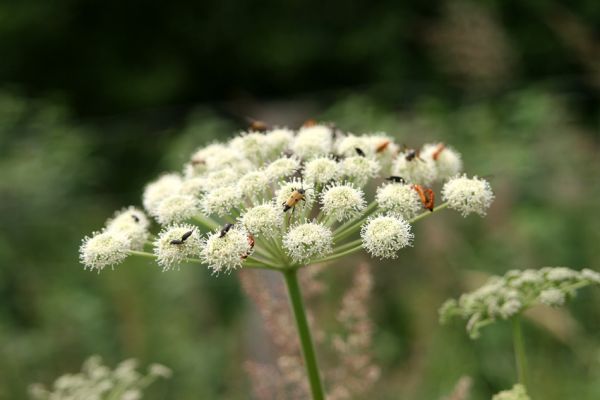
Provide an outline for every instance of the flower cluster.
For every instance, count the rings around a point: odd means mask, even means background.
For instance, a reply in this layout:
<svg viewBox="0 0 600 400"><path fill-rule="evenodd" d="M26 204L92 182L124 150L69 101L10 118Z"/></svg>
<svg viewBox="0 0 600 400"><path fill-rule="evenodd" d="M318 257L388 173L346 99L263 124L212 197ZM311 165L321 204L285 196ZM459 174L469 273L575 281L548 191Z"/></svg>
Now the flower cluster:
<svg viewBox="0 0 600 400"><path fill-rule="evenodd" d="M556 307L564 305L566 301L575 295L577 289L594 284L600 284L600 273L587 269L580 271L573 270L565 267L545 267L538 270L531 269L521 270L511 270L501 277L495 276L491 277L486 284L471 293L463 294L458 300L452 299L445 302L440 309L440 318L443 323L455 317L459 317L467 321L466 329L472 338L478 338L481 328L499 319L508 319L517 315L533 305L540 304Z"/></svg>
<svg viewBox="0 0 600 400"><path fill-rule="evenodd" d="M158 378L170 378L171 370L163 365L157 364L150 365L146 374L137 371L137 362L132 359L123 361L113 370L103 365L100 356L91 356L83 365L81 372L74 374L67 374L60 377L54 382L51 390L40 384L35 384L30 387L31 397L36 400L108 400L112 399L131 400L138 400L142 398L143 390Z"/></svg>
<svg viewBox="0 0 600 400"><path fill-rule="evenodd" d="M515 384L512 389L500 392L493 396L492 400L531 400L527 393L525 387L521 384Z"/></svg>
<svg viewBox="0 0 600 400"><path fill-rule="evenodd" d="M108 221L104 229L84 239L80 249L80 261L88 268L98 270L118 264L131 254L154 257L163 269L170 269L184 262L204 263L215 272L228 271L241 267L268 268L285 268L332 259L364 249L376 258L395 258L401 249L412 244L413 237L411 223L435 209L453 208L465 215L472 212L484 215L494 196L485 180L463 176L461 156L452 148L439 143L426 144L420 149L401 148L387 134L358 135L344 133L328 124L309 124L296 131L278 128L262 132L248 131L236 136L227 143L214 143L195 151L180 172L165 173L145 187L142 202L146 213L133 207L121 211ZM444 185L441 192L447 205L434 205L433 185L438 182ZM156 235L149 234L150 222L147 215L162 227Z"/></svg>

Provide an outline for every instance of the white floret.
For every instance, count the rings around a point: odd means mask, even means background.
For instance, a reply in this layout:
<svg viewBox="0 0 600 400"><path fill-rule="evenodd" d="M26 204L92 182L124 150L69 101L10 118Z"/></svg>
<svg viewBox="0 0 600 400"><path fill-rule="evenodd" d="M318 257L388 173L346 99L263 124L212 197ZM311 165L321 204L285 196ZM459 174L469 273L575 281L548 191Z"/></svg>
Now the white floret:
<svg viewBox="0 0 600 400"><path fill-rule="evenodd" d="M333 140L331 128L324 125L315 125L308 127L304 127L299 130L291 146L291 150L300 158L306 160L327 155L331 152L332 148Z"/></svg>
<svg viewBox="0 0 600 400"><path fill-rule="evenodd" d="M157 262L165 271L177 266L183 262L188 258L197 258L200 254L202 246L198 228L189 224L179 224L166 227L159 234L154 243L154 253L157 257ZM186 240L181 243L172 243L172 241L180 241L183 235L191 231L193 232Z"/></svg>
<svg viewBox="0 0 600 400"><path fill-rule="evenodd" d="M250 255L252 250L251 239L248 232L244 229L234 227L225 234L223 236L220 231L214 232L205 240L202 252L202 260L216 273L223 271L229 272L242 266L245 258Z"/></svg>
<svg viewBox="0 0 600 400"><path fill-rule="evenodd" d="M355 217L361 214L366 206L366 202L364 198L364 194L362 190L356 188L349 184L336 184L326 188L321 194L321 200L322 210L325 215L330 217L339 222Z"/></svg>
<svg viewBox="0 0 600 400"><path fill-rule="evenodd" d="M361 230L361 236L363 240L363 246L372 256L380 258L396 258L398 251L407 246L411 245L413 237L410 224L403 219L392 215L384 215L369 218Z"/></svg>
<svg viewBox="0 0 600 400"><path fill-rule="evenodd" d="M464 175L450 179L443 187L442 192L442 199L447 202L449 207L458 211L465 217L471 213L476 213L482 216L486 215L487 210L490 206L494 198L494 195L489 184L486 180L476 177L472 178L468 178Z"/></svg>
<svg viewBox="0 0 600 400"><path fill-rule="evenodd" d="M86 269L95 269L99 271L108 266L113 266L121 263L128 255L131 248L131 242L125 234L109 231L96 232L90 237L85 237L82 242L80 249L80 261Z"/></svg>
<svg viewBox="0 0 600 400"><path fill-rule="evenodd" d="M413 188L412 185L396 183L386 184L378 188L375 199L379 207L383 210L397 214L408 220L414 217L422 211L422 204L418 194Z"/></svg>
<svg viewBox="0 0 600 400"><path fill-rule="evenodd" d="M307 262L312 259L326 256L331 253L333 244L333 234L330 229L323 225L318 223L311 222L292 226L283 238L283 245L288 254L295 262L302 263Z"/></svg>

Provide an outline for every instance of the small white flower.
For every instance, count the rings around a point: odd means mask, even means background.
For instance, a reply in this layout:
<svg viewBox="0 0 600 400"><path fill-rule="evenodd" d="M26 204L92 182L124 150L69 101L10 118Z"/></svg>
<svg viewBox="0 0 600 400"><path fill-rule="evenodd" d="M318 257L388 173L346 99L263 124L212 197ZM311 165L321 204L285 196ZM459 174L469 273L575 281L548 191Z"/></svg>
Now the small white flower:
<svg viewBox="0 0 600 400"><path fill-rule="evenodd" d="M205 195L201 202L204 213L208 215L214 214L221 216L229 215L232 209L240 206L242 199L241 191L235 186L223 186L225 187L216 188Z"/></svg>
<svg viewBox="0 0 600 400"><path fill-rule="evenodd" d="M138 250L142 248L149 235L148 229L150 224L150 222L143 211L135 207L131 206L118 211L117 211L113 217L107 221L106 228L109 231L124 234L130 241L131 249Z"/></svg>
<svg viewBox="0 0 600 400"><path fill-rule="evenodd" d="M442 198L448 202L449 207L458 211L465 217L469 214L475 212L483 217L494 199L494 195L489 184L486 180L477 177L469 178L463 175L451 179L444 184L442 191Z"/></svg>
<svg viewBox="0 0 600 400"><path fill-rule="evenodd" d="M244 259L251 254L252 248L251 242L253 240L245 229L234 227L224 235L219 231L213 233L206 239L202 254L203 261L208 264L209 268L217 273L223 270L228 272L242 266Z"/></svg>
<svg viewBox="0 0 600 400"><path fill-rule="evenodd" d="M172 376L172 370L169 368L161 364L154 363L149 366L148 372L150 375L164 378L168 378Z"/></svg>
<svg viewBox="0 0 600 400"><path fill-rule="evenodd" d="M331 152L333 141L331 129L324 125L315 125L308 127L304 127L300 129L292 144L291 149L296 155L302 159L310 159L326 155Z"/></svg>
<svg viewBox="0 0 600 400"><path fill-rule="evenodd" d="M147 185L144 191L143 198L143 205L150 215L156 216L156 210L161 202L166 198L174 194L179 192L182 184L182 180L180 176L176 174L165 174L155 181Z"/></svg>
<svg viewBox="0 0 600 400"><path fill-rule="evenodd" d="M200 207L198 199L194 196L182 194L175 194L166 198L160 203L155 211L155 215L158 222L163 225L173 223L181 222L191 218L200 212Z"/></svg>
<svg viewBox="0 0 600 400"><path fill-rule="evenodd" d="M404 152L399 154L393 164L392 169L393 175L401 176L405 179L407 183L419 184L421 185L430 186L435 179L437 174L436 167L432 159L419 156L416 156L408 161L407 158L408 152Z"/></svg>
<svg viewBox="0 0 600 400"><path fill-rule="evenodd" d="M564 267L547 267L542 269L542 273L544 273L547 280L553 282L557 282L566 281L578 278L578 273L570 268Z"/></svg>
<svg viewBox="0 0 600 400"><path fill-rule="evenodd" d="M357 148L364 152L367 156L371 156L375 154L375 146L372 146L370 142L369 137L365 136L358 136L351 134L338 138L335 145L337 153L341 156L347 157L356 156L357 154Z"/></svg>
<svg viewBox="0 0 600 400"><path fill-rule="evenodd" d="M283 220L283 213L281 207L277 207L271 203L266 203L250 208L244 213L240 219L241 224L252 234L257 236L262 235L271 236L280 230Z"/></svg>
<svg viewBox="0 0 600 400"><path fill-rule="evenodd" d="M338 163L333 159L326 157L320 157L307 162L304 168L304 179L308 182L310 182L316 185L324 185L338 178L340 174L340 169Z"/></svg>
<svg viewBox="0 0 600 400"><path fill-rule="evenodd" d="M333 235L330 229L323 225L318 223L311 222L292 226L284 237L283 242L284 247L294 262L307 262L311 259L317 257L323 257L331 253L333 244Z"/></svg>
<svg viewBox="0 0 600 400"><path fill-rule="evenodd" d="M194 258L199 256L202 246L198 228L189 224L179 224L170 226L163 229L154 243L154 253L157 257L157 263L165 270L171 269L181 263L187 258ZM188 237L183 240L186 235Z"/></svg>
<svg viewBox="0 0 600 400"><path fill-rule="evenodd" d="M235 185L239 179L241 175L238 171L230 168L224 168L224 169L213 171L204 176L204 182L203 187L206 192L225 186Z"/></svg>
<svg viewBox="0 0 600 400"><path fill-rule="evenodd" d="M265 190L269 188L269 180L267 174L262 170L258 170L254 171L251 171L242 176L239 180L237 184L239 192L244 196L250 199L256 199L260 197L264 194Z"/></svg>
<svg viewBox="0 0 600 400"><path fill-rule="evenodd" d="M288 150L290 145L292 142L294 137L294 133L292 130L285 128L276 128L272 130L267 132L265 136L266 138L266 146L267 154L272 157L275 157L284 152Z"/></svg>
<svg viewBox="0 0 600 400"><path fill-rule="evenodd" d="M248 159L256 163L261 162L266 155L267 147L267 141L264 134L257 132L248 132L234 138L230 141L230 147L238 152Z"/></svg>
<svg viewBox="0 0 600 400"><path fill-rule="evenodd" d="M550 288L544 290L540 292L539 297L539 301L543 304L554 307L556 307L564 305L566 298L565 293L558 289L554 288Z"/></svg>
<svg viewBox="0 0 600 400"><path fill-rule="evenodd" d="M452 148L440 143L430 144L432 143L424 145L421 151L421 157L425 159L431 159L436 167L436 179L442 181L457 175L462 171L462 162L461 155Z"/></svg>
<svg viewBox="0 0 600 400"><path fill-rule="evenodd" d="M508 390L502 391L493 396L492 400L530 400L530 397L528 395L524 386L520 384L515 384L512 389Z"/></svg>
<svg viewBox="0 0 600 400"><path fill-rule="evenodd" d="M304 189L304 201L299 201L295 206L301 208L308 207L312 207L314 200L315 196L315 192L314 188L310 183L306 182L302 182L301 180L295 178L290 181L281 183L279 188L276 193L276 205L283 205L290 197L294 191L300 189Z"/></svg>
<svg viewBox="0 0 600 400"><path fill-rule="evenodd" d="M366 203L363 191L348 184L336 184L331 186L327 187L325 191L321 193L321 197L322 211L326 216L330 216L338 222L352 218L360 214L366 208Z"/></svg>
<svg viewBox="0 0 600 400"><path fill-rule="evenodd" d="M206 177L202 176L198 176L194 177L189 177L183 180L180 188L179 193L188 195L197 196L201 195L204 192L208 190L207 185L207 181Z"/></svg>
<svg viewBox="0 0 600 400"><path fill-rule="evenodd" d="M410 224L403 219L392 215L386 215L382 216L370 217L362 228L361 233L364 248L373 256L381 258L396 258L398 250L411 245L413 237Z"/></svg>
<svg viewBox="0 0 600 400"><path fill-rule="evenodd" d="M421 212L423 207L417 191L413 189L412 185L396 183L382 185L377 189L376 198L375 198L378 205L382 210L397 214L408 220L414 217Z"/></svg>
<svg viewBox="0 0 600 400"><path fill-rule="evenodd" d="M85 237L80 248L80 261L86 268L95 269L99 271L108 266L113 266L119 264L126 258L131 247L131 241L125 234L111 231L104 231L102 232L96 232L90 237Z"/></svg>
<svg viewBox="0 0 600 400"><path fill-rule="evenodd" d="M368 181L368 180L377 176L381 168L380 164L376 160L361 156L352 156L344 159L341 164L342 173L348 180L359 186L364 186Z"/></svg>
<svg viewBox="0 0 600 400"><path fill-rule="evenodd" d="M583 278L595 283L600 284L600 273L597 272L589 269L583 269L581 272L582 278Z"/></svg>
<svg viewBox="0 0 600 400"><path fill-rule="evenodd" d="M499 310L499 314L505 319L507 319L519 313L523 306L522 302L517 298L513 297L504 302Z"/></svg>
<svg viewBox="0 0 600 400"><path fill-rule="evenodd" d="M275 181L293 175L300 168L300 164L299 160L294 157L283 157L274 161L268 165L265 171L266 174L271 181Z"/></svg>
<svg viewBox="0 0 600 400"><path fill-rule="evenodd" d="M136 389L131 389L126 391L125 391L120 398L120 400L140 400L142 397L142 393L140 390Z"/></svg>

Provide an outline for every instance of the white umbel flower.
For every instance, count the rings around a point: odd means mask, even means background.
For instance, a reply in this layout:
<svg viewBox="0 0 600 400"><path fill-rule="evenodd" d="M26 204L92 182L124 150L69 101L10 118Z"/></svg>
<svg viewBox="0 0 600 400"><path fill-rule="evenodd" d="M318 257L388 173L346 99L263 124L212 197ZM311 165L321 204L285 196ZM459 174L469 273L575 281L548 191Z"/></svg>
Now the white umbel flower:
<svg viewBox="0 0 600 400"><path fill-rule="evenodd" d="M179 192L181 194L196 196L200 196L204 192L208 190L206 177L202 176L197 176L195 177L189 177L183 180Z"/></svg>
<svg viewBox="0 0 600 400"><path fill-rule="evenodd" d="M277 232L279 232L283 222L283 213L281 207L277 207L271 203L266 203L250 208L241 216L240 221L243 226L252 234L258 236L264 235L271 236Z"/></svg>
<svg viewBox="0 0 600 400"><path fill-rule="evenodd" d="M266 137L264 134L257 132L248 132L236 137L230 141L230 146L248 159L255 163L262 162L267 153L267 142Z"/></svg>
<svg viewBox="0 0 600 400"><path fill-rule="evenodd" d="M276 128L272 130L267 132L265 136L266 138L266 143L267 155L270 157L276 157L281 154L287 151L292 142L294 137L294 133L292 130L285 128Z"/></svg>
<svg viewBox="0 0 600 400"><path fill-rule="evenodd" d="M363 246L372 256L384 259L387 258L396 258L398 251L407 246L410 246L413 238L410 224L403 219L392 215L384 215L382 216L370 217L365 225L361 228L361 236L363 240Z"/></svg>
<svg viewBox="0 0 600 400"><path fill-rule="evenodd" d="M465 217L469 214L473 212L485 217L487 210L494 199L494 195L489 184L486 180L477 177L471 178L467 178L465 174L451 179L443 186L442 193L443 200L447 202L449 207L458 211Z"/></svg>
<svg viewBox="0 0 600 400"><path fill-rule="evenodd" d="M276 204L282 206L290 197L294 190L304 189L304 201L301 201L296 204L296 207L303 209L306 207L311 207L315 199L315 192L314 188L310 183L306 182L302 182L301 180L295 178L289 181L281 183L280 187L276 192Z"/></svg>
<svg viewBox="0 0 600 400"><path fill-rule="evenodd" d="M224 186L226 187L215 188L204 196L201 202L202 208L205 214L210 215L224 216L231 214L231 210L237 207L241 204L242 200L241 192L239 190L236 186Z"/></svg>
<svg viewBox="0 0 600 400"><path fill-rule="evenodd" d="M399 215L408 220L420 213L423 207L418 194L411 185L407 184L393 183L391 184L383 185L377 189L376 198L375 198L378 205L383 211L387 211Z"/></svg>
<svg viewBox="0 0 600 400"><path fill-rule="evenodd" d="M315 125L308 127L304 127L299 130L292 144L291 149L296 155L302 159L306 160L318 157L325 156L331 152L333 143L332 132L330 128L324 125Z"/></svg>
<svg viewBox="0 0 600 400"><path fill-rule="evenodd" d="M375 160L370 158L359 156L352 156L344 159L341 164L342 173L346 178L348 180L359 186L363 186L367 183L369 179L377 177L381 167L379 163Z"/></svg>
<svg viewBox="0 0 600 400"><path fill-rule="evenodd" d="M358 136L352 134L341 137L337 140L335 145L337 153L341 156L346 157L351 157L357 155L357 148L364 152L367 156L371 156L375 154L375 147L371 145L370 141L368 136Z"/></svg>
<svg viewBox="0 0 600 400"><path fill-rule="evenodd" d="M238 171L231 168L225 168L220 170L211 172L204 176L203 175L204 181L203 187L206 192L225 186L231 186L236 184L239 179L241 175Z"/></svg>
<svg viewBox="0 0 600 400"><path fill-rule="evenodd" d="M362 190L356 188L349 184L336 184L327 187L321 195L322 210L325 215L339 222L352 218L360 214L366 208L366 202Z"/></svg>
<svg viewBox="0 0 600 400"><path fill-rule="evenodd" d="M307 262L312 259L326 256L331 253L333 244L333 234L330 229L322 224L311 222L292 226L283 238L283 245L288 254L295 263Z"/></svg>
<svg viewBox="0 0 600 400"><path fill-rule="evenodd" d="M243 262L251 253L254 239L250 235L245 229L235 227L223 234L219 231L213 233L206 239L202 253L202 259L214 273L218 273L224 270L228 272L242 266Z"/></svg>
<svg viewBox="0 0 600 400"><path fill-rule="evenodd" d="M564 305L566 298L564 291L554 288L550 288L540 292L539 301L543 304L554 307L558 307Z"/></svg>
<svg viewBox="0 0 600 400"><path fill-rule="evenodd" d="M149 235L148 230L150 223L144 212L137 208L132 206L117 211L113 217L107 221L106 227L107 231L123 234L130 240L131 249L138 250L142 248Z"/></svg>
<svg viewBox="0 0 600 400"><path fill-rule="evenodd" d="M121 263L126 258L131 247L131 241L125 234L112 231L104 231L102 232L96 232L90 237L85 237L80 248L80 261L86 268L95 269L99 271L108 266L113 266Z"/></svg>
<svg viewBox="0 0 600 400"><path fill-rule="evenodd" d="M528 395L524 386L520 384L515 384L512 389L508 390L502 391L493 396L492 400L530 400L530 397Z"/></svg>
<svg viewBox="0 0 600 400"><path fill-rule="evenodd" d="M270 181L276 181L288 177L294 174L298 171L300 167L300 163L298 159L294 157L282 157L270 163L266 168L265 172Z"/></svg>
<svg viewBox="0 0 600 400"><path fill-rule="evenodd" d="M157 258L157 262L165 271L177 266L183 262L188 258L197 258L201 251L201 240L197 227L189 224L179 224L166 227L159 234L154 243L154 253Z"/></svg>
<svg viewBox="0 0 600 400"><path fill-rule="evenodd" d="M432 159L419 156L416 156L408 161L407 158L408 152L404 152L399 154L393 164L392 169L393 175L404 177L407 183L419 184L421 185L430 186L436 178L437 173L435 165Z"/></svg>
<svg viewBox="0 0 600 400"><path fill-rule="evenodd" d="M144 191L143 198L143 205L150 215L156 216L156 211L160 203L166 198L174 194L179 192L182 184L182 178L177 174L164 174L155 181L147 185Z"/></svg>
<svg viewBox="0 0 600 400"><path fill-rule="evenodd" d="M158 222L163 225L168 224L182 222L193 217L195 215L200 211L200 207L198 199L191 195L179 194L175 194L166 198L160 203L155 211L155 215Z"/></svg>
<svg viewBox="0 0 600 400"><path fill-rule="evenodd" d="M265 191L265 190L269 188L269 180L267 174L262 170L258 170L254 171L251 171L242 176L239 180L237 184L238 189L241 194L247 198L253 200L262 197Z"/></svg>
<svg viewBox="0 0 600 400"><path fill-rule="evenodd" d="M432 143L424 145L421 151L421 157L424 159L429 159L433 161L436 169L436 179L442 181L458 175L462 170L462 162L461 155L456 150L441 143Z"/></svg>
<svg viewBox="0 0 600 400"><path fill-rule="evenodd" d="M338 163L333 159L326 157L320 157L307 162L305 166L303 175L305 180L314 184L315 185L324 185L338 178L340 174L340 169Z"/></svg>

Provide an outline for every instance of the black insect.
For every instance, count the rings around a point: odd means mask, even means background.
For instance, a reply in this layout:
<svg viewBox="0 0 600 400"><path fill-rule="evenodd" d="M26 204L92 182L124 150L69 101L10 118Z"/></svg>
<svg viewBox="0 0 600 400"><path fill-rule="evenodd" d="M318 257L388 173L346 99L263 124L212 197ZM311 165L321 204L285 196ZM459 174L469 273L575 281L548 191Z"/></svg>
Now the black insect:
<svg viewBox="0 0 600 400"><path fill-rule="evenodd" d="M136 223L138 223L140 222L140 218L134 214L131 215L133 219Z"/></svg>
<svg viewBox="0 0 600 400"><path fill-rule="evenodd" d="M183 244L192 234L194 230L193 229L191 230L186 232L182 235L181 239L175 239L170 241L170 244L179 245Z"/></svg>
<svg viewBox="0 0 600 400"><path fill-rule="evenodd" d="M391 176L385 179L391 181L393 181L392 182L405 184L406 182L406 181L403 177L397 176Z"/></svg>
<svg viewBox="0 0 600 400"><path fill-rule="evenodd" d="M220 232L219 238L220 238L224 237L227 233L233 226L234 225L230 223L226 223L223 227L221 231Z"/></svg>
<svg viewBox="0 0 600 400"><path fill-rule="evenodd" d="M418 150L413 149L409 149L408 151L407 149L406 155L405 157L406 161L411 161L415 159L415 158L420 159L419 152Z"/></svg>
<svg viewBox="0 0 600 400"><path fill-rule="evenodd" d="M363 150L357 147L355 147L355 150L358 155L362 157L365 157L366 156Z"/></svg>

